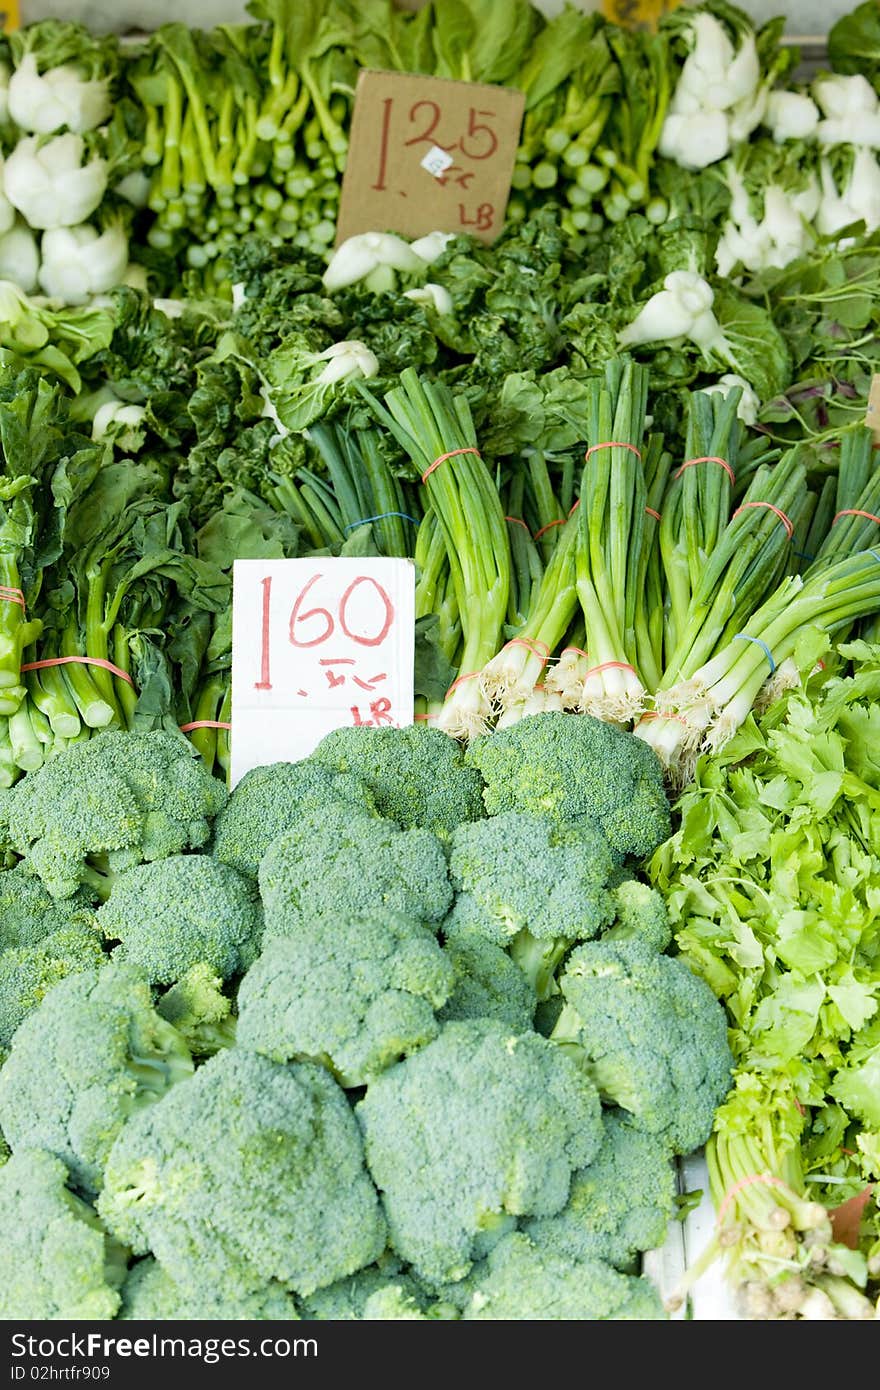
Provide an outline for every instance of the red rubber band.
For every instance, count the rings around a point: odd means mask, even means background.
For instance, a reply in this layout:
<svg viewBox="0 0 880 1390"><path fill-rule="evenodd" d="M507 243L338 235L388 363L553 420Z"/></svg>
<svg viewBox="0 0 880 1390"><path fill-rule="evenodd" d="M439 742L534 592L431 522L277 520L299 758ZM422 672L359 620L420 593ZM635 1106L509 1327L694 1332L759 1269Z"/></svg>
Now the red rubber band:
<svg viewBox="0 0 880 1390"><path fill-rule="evenodd" d="M544 663L549 659L550 652L548 646L538 639L525 638L519 637L508 641L503 649L515 645L523 645L533 655L537 657Z"/></svg>
<svg viewBox="0 0 880 1390"><path fill-rule="evenodd" d="M579 507L581 499L579 498L572 506L568 514L569 519Z"/></svg>
<svg viewBox="0 0 880 1390"><path fill-rule="evenodd" d="M787 1185L781 1180L770 1174L751 1174L739 1180L728 1190L719 1206L716 1220L718 1225L721 1225L728 1209L738 1192L751 1185L759 1184L781 1188L786 1191L790 1191Z"/></svg>
<svg viewBox="0 0 880 1390"><path fill-rule="evenodd" d="M453 457L465 454L474 454L481 458L480 451L476 448L471 446L453 450L443 454L433 461L427 469L422 475L421 482L425 483L430 474L444 462Z"/></svg>
<svg viewBox="0 0 880 1390"><path fill-rule="evenodd" d="M763 501L753 501L744 503L734 511L733 516L734 518L747 508L766 508L775 514L782 522L786 530L789 540L793 537L794 531L794 527L789 517L780 509L771 503Z"/></svg>
<svg viewBox="0 0 880 1390"><path fill-rule="evenodd" d="M736 481L735 474L729 463L724 459L717 456L701 456L690 459L683 463L673 477L673 481L677 480L686 468L703 463L715 463L722 467L727 473L730 478L732 484L735 485Z"/></svg>
<svg viewBox="0 0 880 1390"><path fill-rule="evenodd" d="M840 517L847 515L856 515L867 519L880 525L880 518L872 514L862 510L856 509L844 509L836 514L832 522L833 526Z"/></svg>
<svg viewBox="0 0 880 1390"><path fill-rule="evenodd" d="M181 732L187 733L192 730L200 728L214 728L218 729L231 730L232 726L229 722L210 720L198 720L179 726Z"/></svg>
<svg viewBox="0 0 880 1390"><path fill-rule="evenodd" d="M6 601L15 603L20 605L23 611L25 610L25 601L23 593L20 589L13 588L5 586L0 586L0 601Z"/></svg>
<svg viewBox="0 0 880 1390"><path fill-rule="evenodd" d="M585 676L585 681L592 675L610 669L621 669L630 670L634 675L638 674L633 666L628 663L617 661L611 661L600 664L588 670Z"/></svg>
<svg viewBox="0 0 880 1390"><path fill-rule="evenodd" d="M555 527L560 526L565 524L566 518L562 518L552 521L541 528L534 534L533 539L535 540L539 539L544 533Z"/></svg>
<svg viewBox="0 0 880 1390"><path fill-rule="evenodd" d="M654 518L657 522L661 522L662 518L660 513L651 507L646 506L644 509L647 514Z"/></svg>
<svg viewBox="0 0 880 1390"><path fill-rule="evenodd" d="M686 717L677 713L665 713L658 711L644 711L640 716L640 720L660 719L671 720L682 723L685 727L689 727Z"/></svg>
<svg viewBox="0 0 880 1390"><path fill-rule="evenodd" d="M589 654L588 652L573 646L569 646L562 650L559 659L567 653L565 652L572 652L585 658L585 659L589 659Z"/></svg>
<svg viewBox="0 0 880 1390"><path fill-rule="evenodd" d="M134 688L134 683L129 673L116 666L107 660L85 656L72 656L44 659L29 663L22 664L20 670L25 671L69 664L79 664L96 666L106 670L125 681Z"/></svg>
<svg viewBox="0 0 880 1390"><path fill-rule="evenodd" d="M463 682L480 676L482 672L478 671L461 675L451 684L446 693L445 699L448 699L449 695Z"/></svg>
<svg viewBox="0 0 880 1390"><path fill-rule="evenodd" d="M528 533L528 527L523 519L510 516L505 516L504 520L512 524L516 524L523 527Z"/></svg>
<svg viewBox="0 0 880 1390"><path fill-rule="evenodd" d="M428 721L437 717L435 715L428 713L417 713L413 716L415 721Z"/></svg>
<svg viewBox="0 0 880 1390"><path fill-rule="evenodd" d="M592 453L608 448L618 448L628 450L636 455L639 460L642 461L642 453L637 447L627 442L613 441L608 441L590 446L585 453L584 463L588 462Z"/></svg>

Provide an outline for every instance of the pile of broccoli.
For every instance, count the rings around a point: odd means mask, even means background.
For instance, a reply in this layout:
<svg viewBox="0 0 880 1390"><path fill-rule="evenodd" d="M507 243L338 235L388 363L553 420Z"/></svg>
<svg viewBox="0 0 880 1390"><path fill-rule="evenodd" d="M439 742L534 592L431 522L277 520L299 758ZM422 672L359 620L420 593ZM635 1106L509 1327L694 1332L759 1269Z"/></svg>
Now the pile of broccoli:
<svg viewBox="0 0 880 1390"><path fill-rule="evenodd" d="M172 732L104 734L70 748L0 797L0 1146L0 1319L653 1319L667 1316L653 1285L640 1274L640 1254L661 1244L677 1203L672 1159L706 1140L732 1071L723 1010L706 985L673 956L663 900L639 878L640 863L671 830L660 766L645 743L588 717L541 713L462 748L429 727L337 730L306 761L254 769L230 792L207 772L189 743Z"/></svg>

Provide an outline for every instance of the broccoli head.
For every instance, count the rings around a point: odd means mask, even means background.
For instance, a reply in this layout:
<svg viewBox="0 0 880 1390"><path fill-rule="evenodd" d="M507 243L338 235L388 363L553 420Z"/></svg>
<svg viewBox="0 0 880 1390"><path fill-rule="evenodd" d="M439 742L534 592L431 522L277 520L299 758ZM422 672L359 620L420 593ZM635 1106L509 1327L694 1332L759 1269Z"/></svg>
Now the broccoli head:
<svg viewBox="0 0 880 1390"><path fill-rule="evenodd" d="M93 970L107 962L99 938L84 926L70 926L55 931L33 948L22 947L9 949L0 954L0 1046L8 1047L16 1030L27 1015L38 1006L48 991L64 977L80 971Z"/></svg>
<svg viewBox="0 0 880 1390"><path fill-rule="evenodd" d="M672 932L664 899L659 892L635 878L628 877L621 880L612 890L615 919L614 925L602 939L639 938L656 951L664 952L672 942Z"/></svg>
<svg viewBox="0 0 880 1390"><path fill-rule="evenodd" d="M274 1280L296 1293L307 1294L375 1261L385 1245L385 1227L376 1193L365 1169L361 1137L344 1093L324 1068L307 1062L284 1066L236 1046L218 1053L158 1103L131 1116L111 1148L98 1209L109 1229L136 1253L152 1252L171 1278L184 1286L196 1270L210 1270L220 1296L263 1288Z"/></svg>
<svg viewBox="0 0 880 1390"><path fill-rule="evenodd" d="M466 766L461 745L441 731L418 724L401 727L343 727L328 733L310 757L336 771L357 774L370 788L380 815L396 822L403 829L423 827L433 831L441 840L448 841L456 825L483 817L482 780L474 769Z"/></svg>
<svg viewBox="0 0 880 1390"><path fill-rule="evenodd" d="M100 1189L105 1159L127 1116L158 1099L172 1084L193 1071L190 1053L175 1029L154 1011L148 983L136 969L111 962L101 968L70 975L55 985L15 1032L9 1056L0 1072L0 1125L14 1153L23 1146L44 1148L66 1162L76 1186L89 1194Z"/></svg>
<svg viewBox="0 0 880 1390"><path fill-rule="evenodd" d="M646 1278L629 1276L594 1258L573 1259L533 1242L522 1232L508 1234L489 1254L485 1262L468 1281L471 1296L462 1313L463 1320L659 1320L667 1317L655 1288Z"/></svg>
<svg viewBox="0 0 880 1390"><path fill-rule="evenodd" d="M54 1155L39 1149L23 1148L0 1167L0 1227L4 1232L0 1250L0 1320L113 1320L120 1305L119 1288L126 1274L126 1253L109 1238L92 1208L68 1189L66 1166Z"/></svg>
<svg viewBox="0 0 880 1390"><path fill-rule="evenodd" d="M122 1288L122 1302L118 1317L123 1320L299 1320L293 1297L277 1282L255 1290L220 1290L211 1270L193 1270L185 1283L177 1284L154 1259L148 1257L135 1263Z"/></svg>
<svg viewBox="0 0 880 1390"><path fill-rule="evenodd" d="M0 953L10 948L33 948L51 934L70 925L72 918L91 906L91 899L81 892L61 901L54 899L41 882L21 864L0 873Z"/></svg>
<svg viewBox="0 0 880 1390"><path fill-rule="evenodd" d="M539 940L565 939L569 941L590 939L613 920L614 908L606 885L615 868L615 859L603 835L589 818L560 824L544 815L507 811L491 818L459 826L453 836L450 857L450 877L456 891L465 895L468 908L461 916L464 929L472 931L482 922L482 934L499 945L507 945L523 929ZM445 930L451 935L456 933L457 917L454 907Z"/></svg>
<svg viewBox="0 0 880 1390"><path fill-rule="evenodd" d="M335 772L316 762L304 760L292 763L278 763L250 769L236 786L215 824L212 852L216 858L255 880L262 859L273 840L296 826L305 811L320 811L326 806L340 803L361 813L376 813L373 797L362 780L352 774Z"/></svg>
<svg viewBox="0 0 880 1390"><path fill-rule="evenodd" d="M161 996L156 1005L159 1015L174 1026L195 1058L212 1055L223 1047L230 1046L235 1042L236 1020L232 1013L232 1002L222 991L222 980L203 962L199 962Z"/></svg>
<svg viewBox="0 0 880 1390"><path fill-rule="evenodd" d="M7 811L10 837L15 851L24 858L27 870L40 878L54 898L71 897L82 883L91 885L102 897L106 892L106 874L204 845L211 835L211 822L228 799L224 785L209 773L195 748L181 735L159 730L145 733L110 731L71 746L12 787Z"/></svg>
<svg viewBox="0 0 880 1390"><path fill-rule="evenodd" d="M463 1279L472 1264L522 1215L554 1215L568 1200L571 1172L591 1161L601 1144L602 1126L599 1098L583 1067L535 1033L516 1035L495 1019L476 1019L446 1024L436 1040L373 1080L356 1110L364 1132L368 1166L383 1197L391 1245L421 1279L440 1284Z"/></svg>
<svg viewBox="0 0 880 1390"><path fill-rule="evenodd" d="M410 1275L402 1271L395 1261L385 1258L377 1264L314 1294L302 1302L302 1316L308 1320L425 1320L457 1318L458 1314L450 1305L438 1302Z"/></svg>
<svg viewBox="0 0 880 1390"><path fill-rule="evenodd" d="M615 1110L604 1112L605 1139L594 1161L573 1175L569 1201L563 1211L553 1217L532 1219L522 1225L534 1244L572 1260L597 1259L624 1270L631 1268L638 1254L662 1246L675 1207L676 1178L668 1147L663 1138L638 1130Z"/></svg>
<svg viewBox="0 0 880 1390"><path fill-rule="evenodd" d="M475 739L466 751L466 762L480 771L485 783L483 798L489 816L511 810L547 815L560 823L587 816L596 821L615 854L646 857L671 833L671 816L660 763L652 749L636 736L590 716L545 712L525 717L509 727Z"/></svg>
<svg viewBox="0 0 880 1390"><path fill-rule="evenodd" d="M633 1126L664 1138L671 1152L688 1155L709 1137L715 1111L730 1087L733 1059L728 1045L726 1012L706 984L679 959L659 954L637 937L586 943L570 953L560 984L566 1002L551 1038L582 1057L604 1098L629 1112Z"/></svg>
<svg viewBox="0 0 880 1390"><path fill-rule="evenodd" d="M293 934L309 919L324 915L343 920L376 910L397 912L424 922L440 922L448 910L452 899L444 850L432 832L422 829L401 831L394 823L338 805L328 805L320 811L303 812L296 827L274 841L260 864L259 883L265 911L265 937Z"/></svg>
<svg viewBox="0 0 880 1390"><path fill-rule="evenodd" d="M317 918L304 921L293 936L269 939L261 956L244 977L239 988L237 1038L241 1045L280 1061L310 1059L326 1064L343 1087L360 1087L394 1062L435 1038L439 1030L434 1011L446 1001L453 983L453 969L430 929L398 913L374 911L351 919Z"/></svg>
<svg viewBox="0 0 880 1390"><path fill-rule="evenodd" d="M494 1018L516 1033L527 1032L532 1026L536 1003L536 996L524 974L506 952L482 936L472 935L448 941L444 949L454 971L454 986L449 998L436 1015L441 1022L475 1018Z"/></svg>
<svg viewBox="0 0 880 1390"><path fill-rule="evenodd" d="M259 899L252 881L207 854L176 855L129 869L115 880L110 897L96 913L96 923L107 939L118 943L112 950L113 959L137 966L153 984L168 985L183 976L191 967L202 961L224 979L245 971L257 956L263 924Z"/></svg>

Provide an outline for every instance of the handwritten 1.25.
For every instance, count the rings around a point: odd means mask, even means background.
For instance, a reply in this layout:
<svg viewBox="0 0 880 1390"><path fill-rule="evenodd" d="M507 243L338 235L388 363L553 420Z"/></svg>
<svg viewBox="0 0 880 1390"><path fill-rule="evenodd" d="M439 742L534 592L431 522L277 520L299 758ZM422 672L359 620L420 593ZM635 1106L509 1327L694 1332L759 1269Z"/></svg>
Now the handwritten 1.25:
<svg viewBox="0 0 880 1390"><path fill-rule="evenodd" d="M338 631L357 646L366 650L380 647L388 636L395 619L394 604L384 587L373 576L359 575L348 586L335 605L335 614L322 605L305 606L311 591L323 578L322 572L315 572L301 589L292 606L287 626L289 643L292 647L307 650L319 647L332 640ZM331 656L319 659L318 665L326 679L329 691L345 686L349 680L363 691L372 692L387 679L387 672L377 671L365 676L358 675L354 657ZM272 576L261 579L261 631L259 679L253 682L256 691L273 690L271 670ZM357 703L348 707L355 725L395 724L391 702L387 697L380 695L368 702L369 718ZM370 586L370 616L367 622L360 603L361 625L357 626L351 616L352 603L358 598L361 586ZM309 692L300 688L296 694L308 699Z"/></svg>
<svg viewBox="0 0 880 1390"><path fill-rule="evenodd" d="M491 159L499 150L499 139L495 127L496 112L470 106L466 120L460 111L451 115L436 101L423 98L411 103L406 118L409 135L400 142L405 149L423 145L430 149L437 148L464 160L465 164L454 162L436 176L439 186L468 190L476 172L466 166L468 161L479 162ZM395 167L392 137L397 99L391 95L382 101L381 127L375 180L370 187L377 192L389 191L389 168ZM492 229L496 213L492 203L484 201L475 206L458 201L458 219L461 226L486 231Z"/></svg>

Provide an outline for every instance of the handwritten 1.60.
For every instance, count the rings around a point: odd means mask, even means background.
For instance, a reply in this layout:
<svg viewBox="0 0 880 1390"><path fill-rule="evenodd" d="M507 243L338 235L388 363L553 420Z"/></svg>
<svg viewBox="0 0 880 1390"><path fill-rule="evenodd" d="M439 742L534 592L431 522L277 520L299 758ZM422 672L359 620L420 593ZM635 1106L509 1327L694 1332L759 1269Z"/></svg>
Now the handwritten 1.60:
<svg viewBox="0 0 880 1390"><path fill-rule="evenodd" d="M288 624L288 639L291 647L307 651L333 642L335 634L341 633L366 654L384 643L395 619L395 606L385 588L371 575L357 575L330 609L313 601L312 592L324 577L321 572L315 572L301 589L291 608ZM318 658L318 665L330 691L349 685L371 696L388 678L388 672L378 670L368 674L369 667L352 656L328 656ZM272 691L271 633L272 629L272 575L261 579L261 631L259 680L254 681L254 690ZM355 725L365 726L395 723L391 700L379 693L372 699L352 704L350 710ZM300 688L296 694L307 699L312 692Z"/></svg>
<svg viewBox="0 0 880 1390"><path fill-rule="evenodd" d="M425 146L442 150L451 155L458 153L466 160L480 162L491 159L499 150L499 141L494 124L496 111L470 107L465 122L460 112L450 118L437 101L422 98L409 107L407 121L412 134L402 141L403 148ZM396 97L386 97L382 102L382 116L376 178L371 187L378 192L387 191L391 135ZM475 209L459 201L459 221L462 226L487 231L492 228L496 209L491 202L482 202ZM467 191L474 177L474 171L454 161L436 176L438 185L458 187Z"/></svg>

